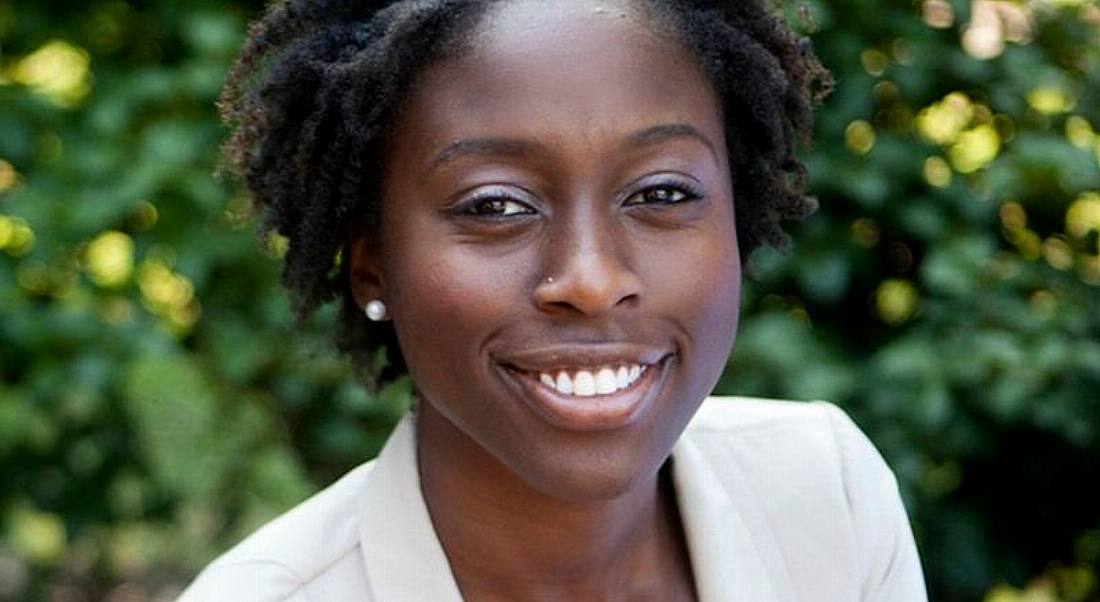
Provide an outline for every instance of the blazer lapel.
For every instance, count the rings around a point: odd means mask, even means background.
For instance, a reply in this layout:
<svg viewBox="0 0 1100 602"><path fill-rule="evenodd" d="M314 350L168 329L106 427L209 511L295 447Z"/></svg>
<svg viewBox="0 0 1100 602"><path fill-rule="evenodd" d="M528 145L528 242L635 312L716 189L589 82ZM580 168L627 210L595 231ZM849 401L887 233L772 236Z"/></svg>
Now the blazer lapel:
<svg viewBox="0 0 1100 602"><path fill-rule="evenodd" d="M367 478L361 498L360 542L366 569L374 600L381 602L462 602L462 598L443 550L434 530L419 485L414 423L415 417L410 413L404 417L390 437Z"/></svg>
<svg viewBox="0 0 1100 602"><path fill-rule="evenodd" d="M789 595L780 598L779 591L785 589L773 582L765 566L752 530L741 510L712 470L701 451L686 434L677 443L672 452L672 471L682 523L684 527L700 602L720 602L737 601L758 602L790 599Z"/></svg>

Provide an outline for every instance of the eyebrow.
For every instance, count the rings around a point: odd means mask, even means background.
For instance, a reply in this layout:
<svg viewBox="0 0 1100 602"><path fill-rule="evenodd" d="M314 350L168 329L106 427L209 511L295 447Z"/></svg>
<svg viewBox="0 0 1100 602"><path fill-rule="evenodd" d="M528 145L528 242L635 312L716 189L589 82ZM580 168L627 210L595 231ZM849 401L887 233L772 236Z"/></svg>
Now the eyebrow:
<svg viewBox="0 0 1100 602"><path fill-rule="evenodd" d="M459 140L448 145L436 155L429 166L429 170L434 169L440 165L463 156L473 155L511 157L522 157L534 154L543 149L542 145L535 142L520 139L495 137L484 137Z"/></svg>
<svg viewBox="0 0 1100 602"><path fill-rule="evenodd" d="M692 125L684 123L668 124L654 126L632 134L624 141L623 146L641 146L657 144L670 140L681 138L695 139L706 146L716 161L718 161L718 152L713 142L704 134Z"/></svg>
<svg viewBox="0 0 1100 602"><path fill-rule="evenodd" d="M433 158L429 166L429 172L442 164L464 156L489 156L523 158L545 150L544 146L536 142L522 139L498 137L483 137L458 140L446 146ZM620 147L646 146L658 144L670 140L684 138L694 139L704 144L717 162L718 154L715 145L709 138L692 125L683 123L652 126L631 134L621 143Z"/></svg>

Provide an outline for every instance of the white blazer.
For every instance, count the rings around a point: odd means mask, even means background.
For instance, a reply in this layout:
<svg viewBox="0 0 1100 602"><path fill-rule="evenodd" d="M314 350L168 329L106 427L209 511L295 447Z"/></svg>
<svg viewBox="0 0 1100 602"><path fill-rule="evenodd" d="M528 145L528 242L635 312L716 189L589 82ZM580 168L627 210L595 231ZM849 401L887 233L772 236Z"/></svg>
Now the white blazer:
<svg viewBox="0 0 1100 602"><path fill-rule="evenodd" d="M876 449L845 413L833 405L716 396L706 400L672 450L672 475L700 602L835 601L926 602L927 598L918 555L895 478ZM295 601L461 602L462 598L422 498L417 469L414 416L410 413L400 422L377 459L361 465L324 490L268 524L205 568L182 596L181 601Z"/></svg>

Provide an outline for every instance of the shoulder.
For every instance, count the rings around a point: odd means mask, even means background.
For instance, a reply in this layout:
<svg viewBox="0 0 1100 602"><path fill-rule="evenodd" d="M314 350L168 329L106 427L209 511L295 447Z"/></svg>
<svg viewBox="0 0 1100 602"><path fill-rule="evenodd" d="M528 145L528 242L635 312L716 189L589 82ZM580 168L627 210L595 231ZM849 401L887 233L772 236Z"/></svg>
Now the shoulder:
<svg viewBox="0 0 1100 602"><path fill-rule="evenodd" d="M820 575L825 565L838 576L852 575L861 600L926 600L919 559L895 476L875 446L843 410L827 402L800 402L734 397L708 397L683 435L698 451L707 468L742 508L755 508L757 524L769 534L761 539L774 541L793 577L808 566ZM828 586L819 580L817 587Z"/></svg>
<svg viewBox="0 0 1100 602"><path fill-rule="evenodd" d="M820 401L806 402L740 397L714 396L705 400L683 435L707 453L734 453L740 461L750 462L757 458L766 459L773 469L780 460L798 460L800 465L815 470L829 469L845 480L861 478L868 471L892 475L876 448L845 412L833 404Z"/></svg>
<svg viewBox="0 0 1100 602"><path fill-rule="evenodd" d="M695 433L734 431L749 429L787 428L796 427L816 429L828 426L828 422L836 417L846 416L844 412L833 404L821 401L808 402L733 396L712 396L705 399L687 429Z"/></svg>
<svg viewBox="0 0 1100 602"><path fill-rule="evenodd" d="M847 513L874 511L864 503L867 498L898 489L894 475L874 445L843 410L828 402L803 402L737 397L710 397L704 403L685 431L684 437L699 450L719 481L749 482L760 493L772 499L777 511L784 509L784 499L792 504L786 510L813 513L835 511ZM812 506L805 501L810 499L816 500Z"/></svg>
<svg viewBox="0 0 1100 602"><path fill-rule="evenodd" d="M365 578L360 560L358 532L360 494L374 461L359 466L328 487L262 527L206 567L182 595L181 602L195 602L220 600L265 601L303 601L319 599L311 592L322 591L333 582L353 584Z"/></svg>

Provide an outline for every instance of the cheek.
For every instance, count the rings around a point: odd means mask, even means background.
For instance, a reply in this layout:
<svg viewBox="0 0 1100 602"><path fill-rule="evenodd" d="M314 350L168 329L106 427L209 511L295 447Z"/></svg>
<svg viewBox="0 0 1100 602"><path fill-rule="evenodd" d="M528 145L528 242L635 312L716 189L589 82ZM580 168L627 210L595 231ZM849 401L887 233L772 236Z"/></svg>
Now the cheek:
<svg viewBox="0 0 1100 602"><path fill-rule="evenodd" d="M392 306L391 311L401 344L414 379L424 386L443 378L453 381L454 373L471 374L470 370L481 370L480 343L488 338L494 329L509 322L509 316L524 306L524 266L534 263L515 256L490 256L476 246L457 242L428 228L401 238L416 244L397 244L387 248L385 269L387 295Z"/></svg>
<svg viewBox="0 0 1100 602"><path fill-rule="evenodd" d="M741 266L736 246L728 256L714 262L713 278L709 283L709 288L700 303L700 331L696 341L696 361L700 370L709 384L708 391L717 381L725 365L733 345L739 319L741 284Z"/></svg>
<svg viewBox="0 0 1100 602"><path fill-rule="evenodd" d="M699 346L707 349L710 358L705 362L713 376L712 386L718 379L732 348L739 320L742 276L742 269L735 228L730 220L731 226L722 233L722 240L726 242L720 253L711 257L708 266L712 274L709 284L709 294L704 296L703 310L704 334Z"/></svg>
<svg viewBox="0 0 1100 602"><path fill-rule="evenodd" d="M666 251L643 261L650 266L651 295L675 318L690 340L683 353L691 382L705 389L701 394L706 395L719 377L731 350L738 323L742 274L735 229L731 220L719 219L711 222L706 228L687 234L681 244L666 244L661 247Z"/></svg>
<svg viewBox="0 0 1100 602"><path fill-rule="evenodd" d="M736 327L740 303L741 279L741 266L735 231L732 226L728 229L723 229L716 234L712 250L702 253L697 270L692 270L696 276L703 319L711 326L725 325L722 340L727 343L733 333L728 330Z"/></svg>

